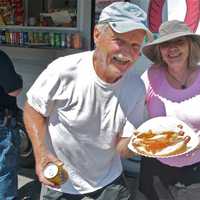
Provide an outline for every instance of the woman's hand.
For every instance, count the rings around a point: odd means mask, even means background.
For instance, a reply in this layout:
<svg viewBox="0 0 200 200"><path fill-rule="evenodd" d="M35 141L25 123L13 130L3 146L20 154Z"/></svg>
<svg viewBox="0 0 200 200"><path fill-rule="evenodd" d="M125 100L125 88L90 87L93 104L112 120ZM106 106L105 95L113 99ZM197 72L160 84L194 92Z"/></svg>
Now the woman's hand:
<svg viewBox="0 0 200 200"><path fill-rule="evenodd" d="M116 147L117 151L120 155L121 156L125 158L129 158L137 155L137 154L133 152L130 150L129 151L128 145L131 139L131 137L127 138L120 137L118 140L117 145Z"/></svg>
<svg viewBox="0 0 200 200"><path fill-rule="evenodd" d="M199 149L200 147L200 131L197 132L197 134L199 139L199 143L198 146L194 149Z"/></svg>

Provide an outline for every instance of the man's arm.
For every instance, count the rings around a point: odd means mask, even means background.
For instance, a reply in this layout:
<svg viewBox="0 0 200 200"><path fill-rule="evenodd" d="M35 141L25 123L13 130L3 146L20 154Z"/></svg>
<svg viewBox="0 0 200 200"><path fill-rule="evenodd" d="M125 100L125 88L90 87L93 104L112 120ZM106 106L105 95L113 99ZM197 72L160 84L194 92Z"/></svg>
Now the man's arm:
<svg viewBox="0 0 200 200"><path fill-rule="evenodd" d="M139 127L143 122L147 120L148 117L145 105L145 92L144 88L143 88L141 96L136 104L132 110L133 111L129 113L129 118L128 118L124 127L123 132L126 135L122 137L119 137L116 147L117 150L122 157L126 157L127 158L137 155L137 154L128 149L128 144L130 141L131 137L136 129L135 128ZM123 135L124 135L124 134L120 134Z"/></svg>
<svg viewBox="0 0 200 200"><path fill-rule="evenodd" d="M141 97L140 101L138 101L133 110L130 114L130 120L131 121L127 120L123 130L123 132L127 133L128 134L123 137L119 137L118 140L116 147L117 150L122 157L129 158L134 156L137 155L137 154L128 149L128 144L130 141L131 137L134 133L135 129L133 126L137 127L144 122L147 118L146 114L146 110L144 101L144 97Z"/></svg>
<svg viewBox="0 0 200 200"><path fill-rule="evenodd" d="M36 165L36 173L40 181L41 182L47 185L54 186L56 186L55 185L47 180L43 175L43 170L47 163L52 162L53 162L57 164L61 164L61 161L60 161L53 155L48 151L45 141L46 129L47 125L46 123L47 119L33 108L26 102L25 104L24 111L24 120L25 126L32 144L35 157Z"/></svg>

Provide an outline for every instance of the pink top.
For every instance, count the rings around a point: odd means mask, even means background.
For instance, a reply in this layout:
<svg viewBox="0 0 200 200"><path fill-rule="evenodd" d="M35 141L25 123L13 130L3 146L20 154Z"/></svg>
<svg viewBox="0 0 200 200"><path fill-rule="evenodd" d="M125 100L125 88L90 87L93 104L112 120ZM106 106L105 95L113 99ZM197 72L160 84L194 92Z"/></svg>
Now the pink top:
<svg viewBox="0 0 200 200"><path fill-rule="evenodd" d="M188 124L196 132L200 131L200 70L198 70L198 75L194 83L189 87L185 89L176 89L171 86L166 79L165 74L165 67L158 67L154 65L141 76L145 84L147 93L146 101L147 103L147 108L150 119L151 118L159 116L174 116ZM172 166L180 167L194 164L200 162L200 147L198 149L186 154L172 158L168 158L158 159L163 163Z"/></svg>

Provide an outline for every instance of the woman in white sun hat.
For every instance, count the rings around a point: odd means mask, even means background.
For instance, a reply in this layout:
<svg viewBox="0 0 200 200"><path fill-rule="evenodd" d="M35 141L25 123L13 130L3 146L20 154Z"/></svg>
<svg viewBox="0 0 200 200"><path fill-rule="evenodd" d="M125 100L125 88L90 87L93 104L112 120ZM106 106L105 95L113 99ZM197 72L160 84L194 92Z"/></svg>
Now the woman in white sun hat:
<svg viewBox="0 0 200 200"><path fill-rule="evenodd" d="M146 87L146 102L149 118L160 116L174 116L191 126L197 134L200 130L200 70L199 66L200 62L200 35L193 33L185 23L177 20L174 20L165 22L160 26L158 38L143 47L143 54L154 63L142 76L144 82ZM196 148L193 152L172 158L155 159L143 157L141 161L141 169L139 185L139 191L143 193L148 200L159 200L163 199L176 200L200 200L200 148Z"/></svg>

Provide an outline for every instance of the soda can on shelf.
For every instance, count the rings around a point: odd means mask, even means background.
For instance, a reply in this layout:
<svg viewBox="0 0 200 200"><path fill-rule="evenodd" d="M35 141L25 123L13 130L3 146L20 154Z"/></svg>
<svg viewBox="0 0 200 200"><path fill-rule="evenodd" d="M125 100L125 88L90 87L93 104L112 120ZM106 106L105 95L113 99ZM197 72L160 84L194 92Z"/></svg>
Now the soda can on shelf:
<svg viewBox="0 0 200 200"><path fill-rule="evenodd" d="M50 41L50 36L49 32L45 32L43 33L43 37L44 43L45 43L49 45L51 44Z"/></svg>
<svg viewBox="0 0 200 200"><path fill-rule="evenodd" d="M34 32L33 35L34 39L34 43L39 43L39 32Z"/></svg>
<svg viewBox="0 0 200 200"><path fill-rule="evenodd" d="M50 43L51 47L54 47L54 43L55 45L54 40L54 33L52 32L49 34L50 38Z"/></svg>
<svg viewBox="0 0 200 200"><path fill-rule="evenodd" d="M23 44L27 44L28 42L28 32L23 32Z"/></svg>
<svg viewBox="0 0 200 200"><path fill-rule="evenodd" d="M39 43L44 43L44 36L43 38L44 34L43 32L39 32L39 33L38 37L39 35L38 41L39 39Z"/></svg>
<svg viewBox="0 0 200 200"><path fill-rule="evenodd" d="M8 40L7 35L7 31L5 31L5 43L7 43L7 38Z"/></svg>
<svg viewBox="0 0 200 200"><path fill-rule="evenodd" d="M34 40L33 33L34 32L30 31L28 33L28 41L30 44L34 43Z"/></svg>
<svg viewBox="0 0 200 200"><path fill-rule="evenodd" d="M10 38L10 34L7 30L5 33L5 40L6 44L10 44L11 43Z"/></svg>
<svg viewBox="0 0 200 200"><path fill-rule="evenodd" d="M61 48L65 48L66 47L65 38L65 33L61 33Z"/></svg>
<svg viewBox="0 0 200 200"><path fill-rule="evenodd" d="M9 32L10 36L10 44L14 44L13 37L13 32Z"/></svg>
<svg viewBox="0 0 200 200"><path fill-rule="evenodd" d="M54 33L54 47L59 48L61 47L61 34L59 33Z"/></svg>
<svg viewBox="0 0 200 200"><path fill-rule="evenodd" d="M19 44L22 45L24 44L23 36L23 32L19 32L20 37Z"/></svg>
<svg viewBox="0 0 200 200"><path fill-rule="evenodd" d="M65 36L66 47L69 48L71 48L71 34L69 33L68 32Z"/></svg>
<svg viewBox="0 0 200 200"><path fill-rule="evenodd" d="M19 46L20 42L20 32L16 32L16 44L18 44Z"/></svg>
<svg viewBox="0 0 200 200"><path fill-rule="evenodd" d="M13 44L16 44L16 32L13 32L12 35Z"/></svg>
<svg viewBox="0 0 200 200"><path fill-rule="evenodd" d="M57 37L57 33L54 33L54 46L56 49L57 46L57 42L58 44L57 40L58 38Z"/></svg>
<svg viewBox="0 0 200 200"><path fill-rule="evenodd" d="M6 40L5 31L3 31L5 30L1 31L1 43L4 43L2 44L6 43Z"/></svg>

